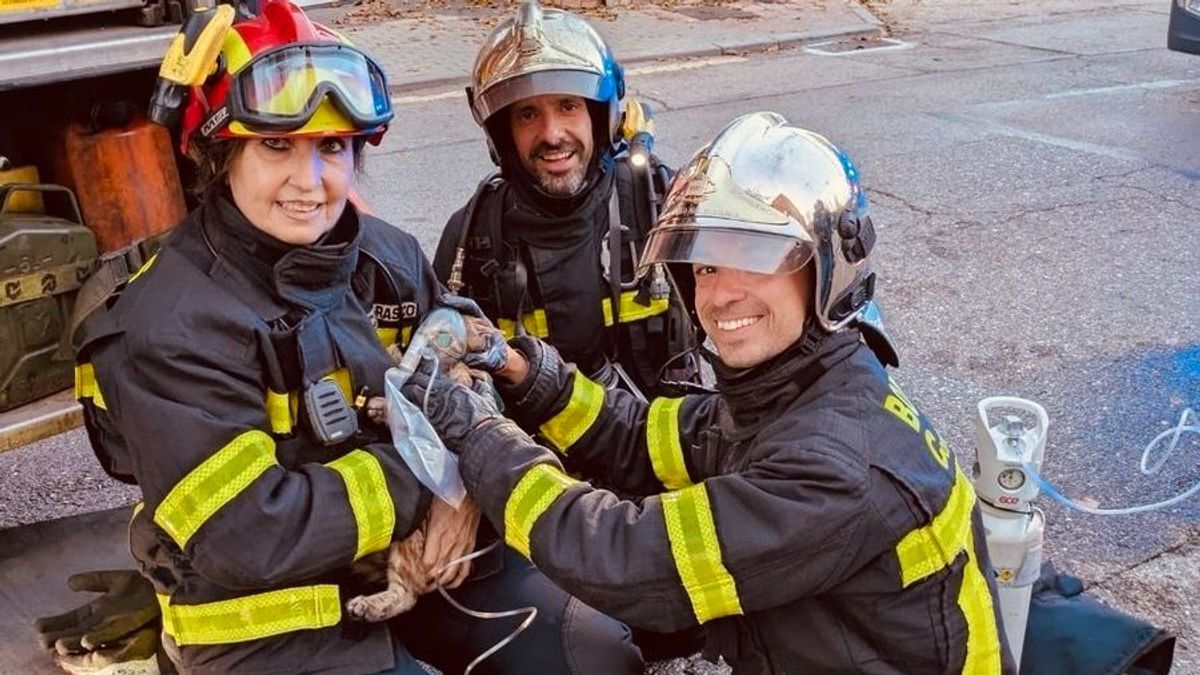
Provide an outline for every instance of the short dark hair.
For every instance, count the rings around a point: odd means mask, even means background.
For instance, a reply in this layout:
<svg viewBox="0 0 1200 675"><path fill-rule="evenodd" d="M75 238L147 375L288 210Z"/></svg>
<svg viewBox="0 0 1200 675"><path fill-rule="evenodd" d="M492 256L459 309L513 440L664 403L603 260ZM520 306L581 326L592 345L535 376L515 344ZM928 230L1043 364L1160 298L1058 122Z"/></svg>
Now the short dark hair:
<svg viewBox="0 0 1200 675"><path fill-rule="evenodd" d="M218 138L208 140L195 138L191 141L188 151L188 156L197 168L195 185L192 192L202 200L206 199L216 190L226 184L233 159L240 153L250 139L246 138ZM367 136L352 136L352 147L355 171L361 176L365 168L364 148L367 141Z"/></svg>

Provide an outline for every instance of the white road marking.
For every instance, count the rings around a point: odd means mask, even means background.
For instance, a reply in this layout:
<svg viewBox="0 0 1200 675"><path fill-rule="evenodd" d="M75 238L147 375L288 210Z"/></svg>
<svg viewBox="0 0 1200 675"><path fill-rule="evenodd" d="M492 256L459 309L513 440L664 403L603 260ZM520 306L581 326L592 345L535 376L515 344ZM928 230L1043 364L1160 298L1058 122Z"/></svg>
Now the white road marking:
<svg viewBox="0 0 1200 675"><path fill-rule="evenodd" d="M880 42L881 46L870 46L859 49L849 49L841 51L826 51L825 46L836 44L845 40L837 40L818 43L806 46L804 52L818 55L836 57L873 52L905 50L917 46L916 42L908 42L892 38L879 38L871 41L876 44Z"/></svg>
<svg viewBox="0 0 1200 675"><path fill-rule="evenodd" d="M1170 80L1150 81L1125 85L1121 85L1074 90L1070 90L1048 94L1042 98L1046 99L1056 99L1107 94L1139 90L1153 90L1166 89L1193 84L1200 83L1200 79L1189 79L1185 80Z"/></svg>
<svg viewBox="0 0 1200 675"><path fill-rule="evenodd" d="M1052 146L1115 159L1140 163L1147 163L1146 159L1135 153L1120 147L1099 144L1030 131L988 120L950 113L935 114L935 116L948 121L975 126L994 134L1011 137Z"/></svg>

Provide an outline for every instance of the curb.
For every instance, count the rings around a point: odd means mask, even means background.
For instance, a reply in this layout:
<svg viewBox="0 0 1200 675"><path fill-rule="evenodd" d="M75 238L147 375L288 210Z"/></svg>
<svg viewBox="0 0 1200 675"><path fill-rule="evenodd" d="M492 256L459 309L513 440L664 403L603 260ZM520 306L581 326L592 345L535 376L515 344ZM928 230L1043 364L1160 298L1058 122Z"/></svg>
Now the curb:
<svg viewBox="0 0 1200 675"><path fill-rule="evenodd" d="M635 54L621 61L627 70L633 65L669 59L687 59L769 52L795 48L821 41L854 36L883 36L885 26L866 9L854 4L851 8L867 25L861 25L765 36L761 39L716 43L694 49ZM468 77L435 77L388 85L388 92L394 95L438 87L466 87L469 83Z"/></svg>

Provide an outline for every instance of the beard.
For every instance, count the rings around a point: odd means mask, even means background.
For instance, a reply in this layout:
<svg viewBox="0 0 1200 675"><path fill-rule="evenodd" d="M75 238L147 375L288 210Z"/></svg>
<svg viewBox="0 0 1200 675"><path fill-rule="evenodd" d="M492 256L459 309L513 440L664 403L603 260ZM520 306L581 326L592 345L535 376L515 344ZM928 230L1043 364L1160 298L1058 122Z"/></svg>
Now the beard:
<svg viewBox="0 0 1200 675"><path fill-rule="evenodd" d="M554 145L543 143L536 146L523 161L525 168L540 189L549 195L556 197L571 197L581 189L585 182L591 155L585 155L586 149L582 143L572 140L567 140ZM567 172L553 173L541 167L539 160L544 155L558 152L573 152L575 163Z"/></svg>

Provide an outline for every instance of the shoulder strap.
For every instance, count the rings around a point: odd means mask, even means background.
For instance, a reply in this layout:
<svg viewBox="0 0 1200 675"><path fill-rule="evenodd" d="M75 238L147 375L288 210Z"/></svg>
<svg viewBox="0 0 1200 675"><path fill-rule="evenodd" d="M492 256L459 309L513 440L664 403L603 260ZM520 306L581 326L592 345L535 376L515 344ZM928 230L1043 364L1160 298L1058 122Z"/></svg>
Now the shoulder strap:
<svg viewBox="0 0 1200 675"><path fill-rule="evenodd" d="M76 296L69 323L60 342L58 355L65 359L79 346L75 341L77 331L89 316L118 296L132 277L160 250L171 230L137 240L123 248L100 257L94 270L82 284Z"/></svg>
<svg viewBox="0 0 1200 675"><path fill-rule="evenodd" d="M608 201L608 226L607 239L609 267L607 272L609 285L610 309L612 317L612 337L611 341L614 361L619 357L620 303L620 298L622 286L622 229L618 190L615 185Z"/></svg>
<svg viewBox="0 0 1200 675"><path fill-rule="evenodd" d="M463 278L463 269L468 241L474 228L475 217L480 205L480 200L494 192L499 193L504 180L499 174L492 174L480 182L465 208L461 227L454 252L447 282L447 286L452 293L458 294L464 285ZM499 206L495 207L497 224L495 229L499 230ZM498 236L493 239L493 251L498 244ZM487 199L488 205L499 200Z"/></svg>

